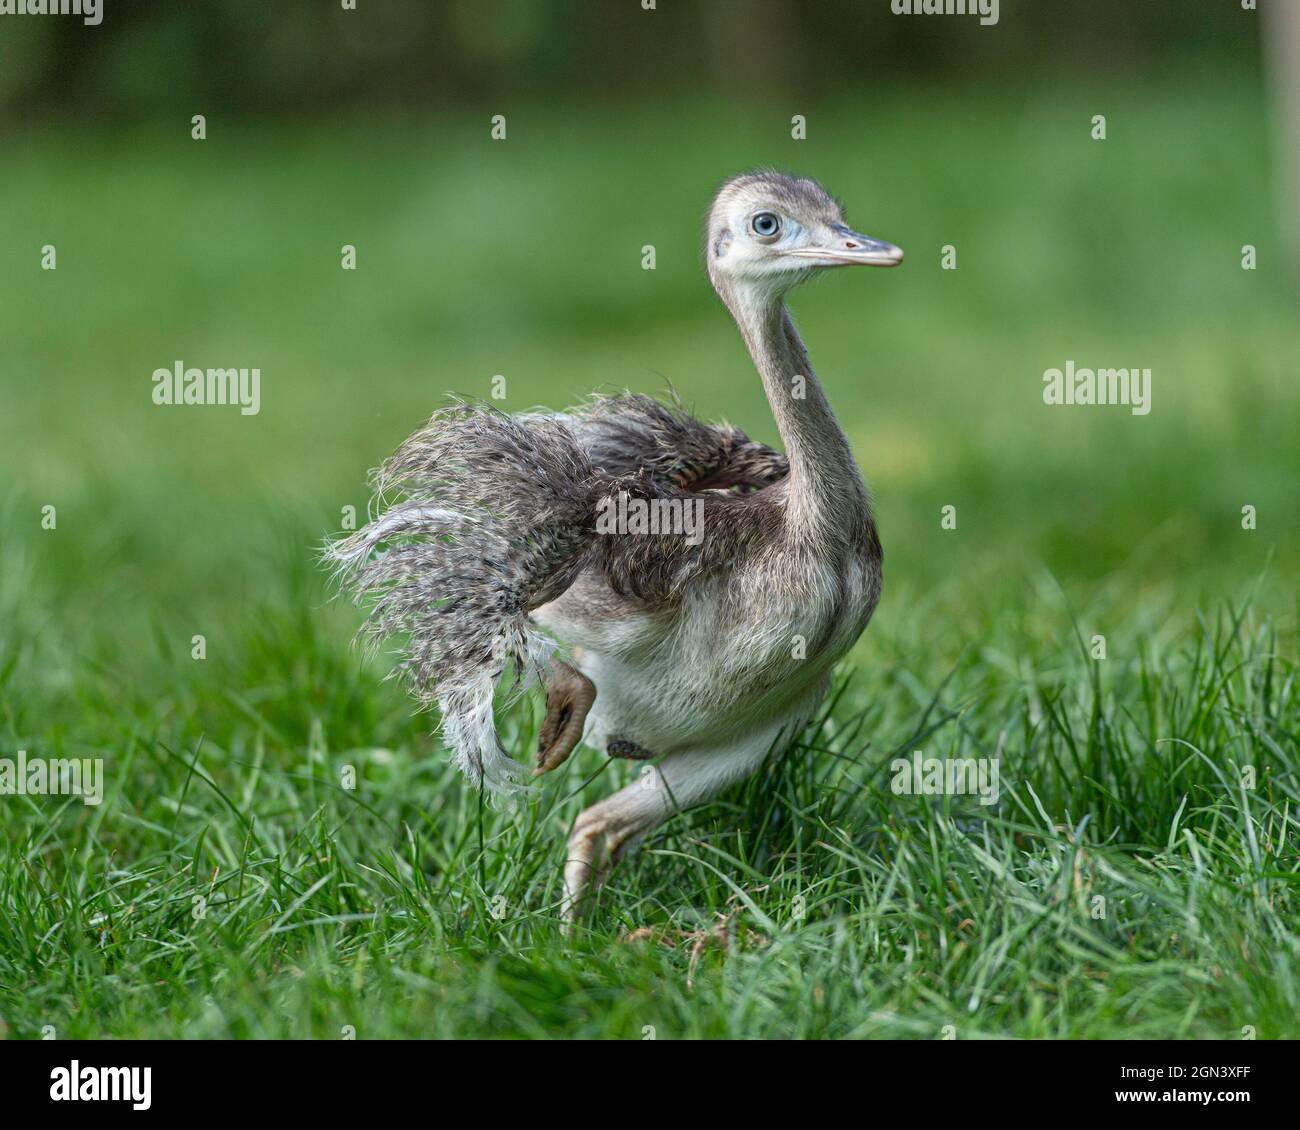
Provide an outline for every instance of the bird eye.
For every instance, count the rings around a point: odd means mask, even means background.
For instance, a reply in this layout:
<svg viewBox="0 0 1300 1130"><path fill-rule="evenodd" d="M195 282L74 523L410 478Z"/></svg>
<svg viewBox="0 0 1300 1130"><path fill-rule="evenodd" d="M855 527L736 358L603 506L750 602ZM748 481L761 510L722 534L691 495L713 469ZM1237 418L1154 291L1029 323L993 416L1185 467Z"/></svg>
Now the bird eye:
<svg viewBox="0 0 1300 1130"><path fill-rule="evenodd" d="M779 233L782 223L776 214L769 212L761 212L754 215L751 221L751 226L754 233L761 238L768 239L775 237Z"/></svg>

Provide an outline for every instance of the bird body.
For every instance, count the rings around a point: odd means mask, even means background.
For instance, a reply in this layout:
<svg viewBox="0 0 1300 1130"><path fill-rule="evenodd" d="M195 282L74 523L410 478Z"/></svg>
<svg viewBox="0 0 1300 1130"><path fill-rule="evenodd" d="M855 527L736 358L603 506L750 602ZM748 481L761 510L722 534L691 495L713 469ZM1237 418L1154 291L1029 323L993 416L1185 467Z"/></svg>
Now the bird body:
<svg viewBox="0 0 1300 1130"><path fill-rule="evenodd" d="M831 563L820 554L800 554L778 537L758 544L751 556L699 577L684 577L678 592L652 604L614 593L596 567L586 571L564 595L532 612L533 619L571 647L576 665L600 690L589 720L588 743L603 750L611 738L625 737L660 754L678 753L747 729L799 698L858 637L874 604L876 568L869 546ZM778 484L767 499L750 501L749 506L772 506L779 521L785 489ZM702 508L706 538L710 525L709 499Z"/></svg>
<svg viewBox="0 0 1300 1130"><path fill-rule="evenodd" d="M644 396L599 397L569 414L508 416L487 407L455 404L405 443L379 473L379 494L399 489L404 497L330 551L359 594L376 596L369 626L380 636L405 631L409 639L402 667L420 698L441 708L444 735L470 779L507 792L520 787L519 766L502 748L492 721L494 692L509 665L547 685L536 774L561 766L579 741L615 756L654 762L636 781L582 812L572 829L565 871L566 913L571 914L620 853L678 810L704 802L792 743L826 693L832 667L864 630L880 595L882 555L866 488L783 302L787 291L819 269L852 263L894 265L902 252L846 228L839 205L814 181L763 171L734 178L719 190L710 213L706 252L710 278L749 347L786 449L783 456L725 425L711 426ZM606 528L597 515L627 514L629 498L648 510L691 507L698 529Z"/></svg>

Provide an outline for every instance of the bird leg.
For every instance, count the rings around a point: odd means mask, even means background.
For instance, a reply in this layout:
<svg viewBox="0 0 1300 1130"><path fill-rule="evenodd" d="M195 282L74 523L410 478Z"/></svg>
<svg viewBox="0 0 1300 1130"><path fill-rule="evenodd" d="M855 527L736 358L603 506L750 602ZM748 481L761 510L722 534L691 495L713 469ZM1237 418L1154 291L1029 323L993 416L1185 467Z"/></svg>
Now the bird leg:
<svg viewBox="0 0 1300 1130"><path fill-rule="evenodd" d="M569 839L564 874L564 897L562 915L566 922L573 923L590 890L599 888L625 849L670 816L675 809L663 794L663 785L657 768L648 768L638 780L580 813Z"/></svg>
<svg viewBox="0 0 1300 1130"><path fill-rule="evenodd" d="M554 769L566 761L581 737L586 719L596 696L596 687L580 671L553 657L547 679L547 714L539 732L536 776Z"/></svg>
<svg viewBox="0 0 1300 1130"><path fill-rule="evenodd" d="M563 918L572 923L589 892L602 884L609 871L622 855L676 812L704 803L732 784L750 775L764 760L780 732L780 724L721 748L669 754L654 766L645 766L637 779L614 794L584 810L577 818L568 843L564 876L565 895L562 910Z"/></svg>

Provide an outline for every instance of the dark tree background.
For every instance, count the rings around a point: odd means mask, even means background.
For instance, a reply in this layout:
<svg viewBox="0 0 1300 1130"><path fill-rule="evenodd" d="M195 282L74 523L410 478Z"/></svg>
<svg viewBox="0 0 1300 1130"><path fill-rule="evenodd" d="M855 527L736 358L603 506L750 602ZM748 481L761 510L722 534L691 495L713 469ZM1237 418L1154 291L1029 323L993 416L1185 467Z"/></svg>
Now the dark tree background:
<svg viewBox="0 0 1300 1130"><path fill-rule="evenodd" d="M823 0L799 5L776 0L660 0L652 12L635 0L358 0L358 11L345 11L337 0L104 0L104 23L92 29L67 16L0 18L0 111L10 120L61 112L132 119L185 112L202 102L249 114L314 113L344 105L416 109L490 95L546 94L577 99L616 96L642 100L715 89L761 99L765 92L813 92L828 85L902 79L940 85L950 80L1068 82L1071 72L1150 69L1154 81L1167 61L1202 63L1208 72L1260 58L1254 43L1260 20L1243 14L1239 0L1087 0L1001 0L998 24L984 28L975 17L895 16L888 0Z"/></svg>

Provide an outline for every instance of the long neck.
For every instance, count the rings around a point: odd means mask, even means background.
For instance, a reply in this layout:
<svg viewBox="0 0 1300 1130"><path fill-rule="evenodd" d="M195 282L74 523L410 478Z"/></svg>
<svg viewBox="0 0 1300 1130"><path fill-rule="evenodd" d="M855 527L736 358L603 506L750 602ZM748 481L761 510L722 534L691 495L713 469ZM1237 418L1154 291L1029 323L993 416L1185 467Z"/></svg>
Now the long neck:
<svg viewBox="0 0 1300 1130"><path fill-rule="evenodd" d="M808 354L780 296L751 289L742 292L719 286L719 293L735 319L763 382L765 392L789 460L788 521L796 535L824 539L851 536L867 511L866 492L847 440L810 365Z"/></svg>

